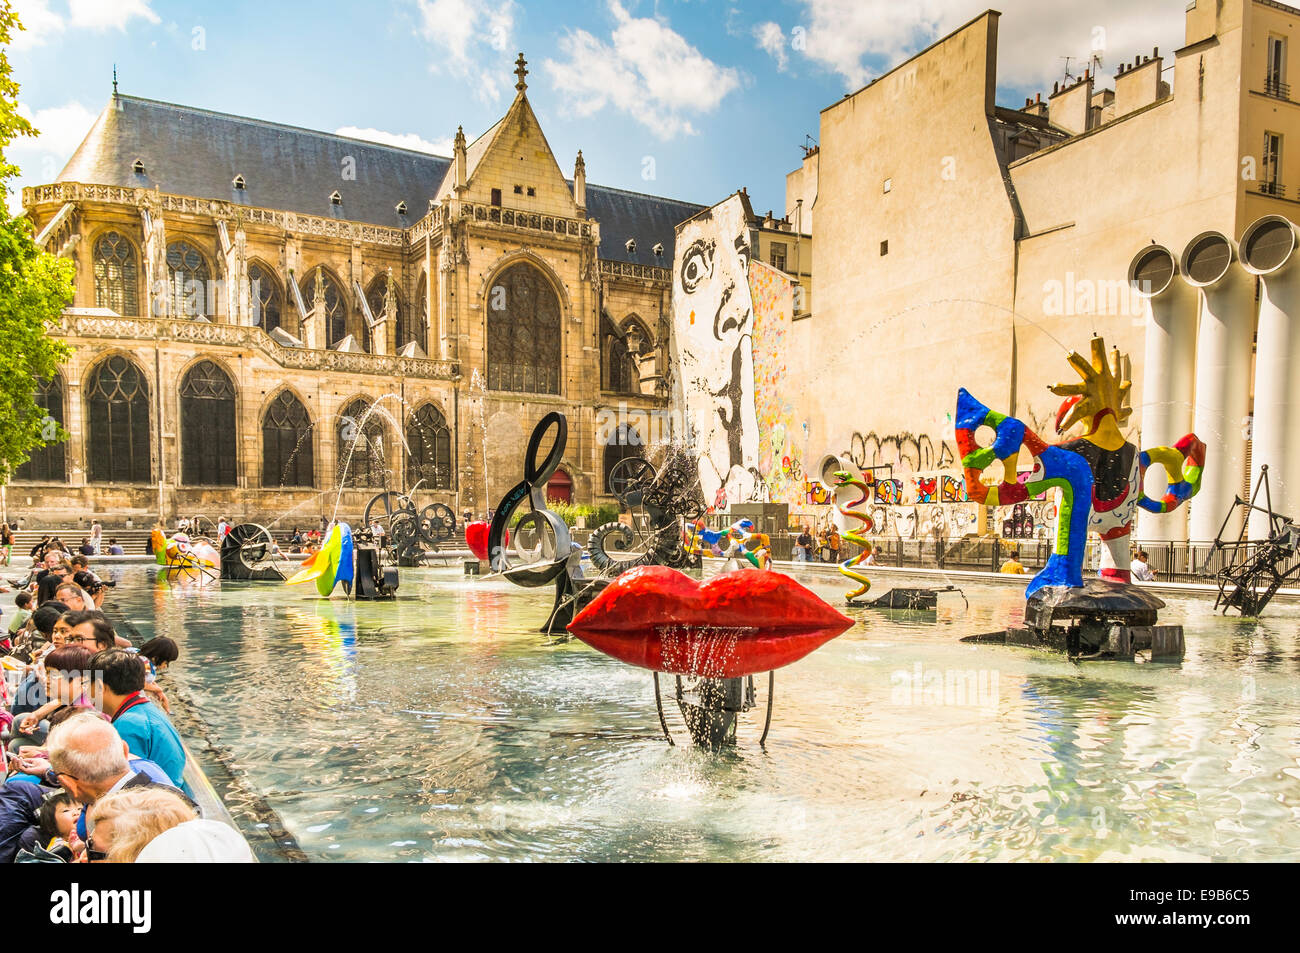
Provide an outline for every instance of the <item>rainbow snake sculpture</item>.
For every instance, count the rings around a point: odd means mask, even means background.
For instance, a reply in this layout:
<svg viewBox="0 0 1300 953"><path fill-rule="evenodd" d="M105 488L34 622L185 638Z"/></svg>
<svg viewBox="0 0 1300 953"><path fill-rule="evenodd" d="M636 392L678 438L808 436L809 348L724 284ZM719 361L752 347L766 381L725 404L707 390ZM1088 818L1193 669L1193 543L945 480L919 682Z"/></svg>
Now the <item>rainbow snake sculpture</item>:
<svg viewBox="0 0 1300 953"><path fill-rule="evenodd" d="M859 506L868 501L870 489L865 482L846 471L836 471L834 475L836 482L836 488L850 486L858 488L861 493L858 499L846 505L835 504L839 513L845 517L856 519L864 525L854 530L845 530L842 537L859 546L862 550L859 554L840 563L838 568L843 575L860 584L858 588L846 594L846 601L851 605L855 604L855 600L865 595L871 587L871 581L860 572L855 572L853 568L866 560L873 553L873 545L862 534L871 532L874 527L874 523L871 517L865 513L849 508Z"/></svg>

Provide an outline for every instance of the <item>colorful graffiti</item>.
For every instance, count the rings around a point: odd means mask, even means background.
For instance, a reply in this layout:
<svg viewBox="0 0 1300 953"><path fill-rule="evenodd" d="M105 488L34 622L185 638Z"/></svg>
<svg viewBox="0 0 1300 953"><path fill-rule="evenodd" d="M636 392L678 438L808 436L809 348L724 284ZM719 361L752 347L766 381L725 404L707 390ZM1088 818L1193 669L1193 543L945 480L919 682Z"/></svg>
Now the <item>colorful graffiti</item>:
<svg viewBox="0 0 1300 953"><path fill-rule="evenodd" d="M791 316L793 312L793 284L785 273L755 260L749 265L748 280L753 319L752 342L754 366L754 391L755 411L760 435L758 469L764 480L766 501L799 505L807 496L802 458L803 451L795 439L806 432L806 428L796 422L794 405L791 400L786 360L791 348Z"/></svg>
<svg viewBox="0 0 1300 953"><path fill-rule="evenodd" d="M903 485L901 479L882 479L875 482L875 501L880 504L891 505L901 504L903 500Z"/></svg>
<svg viewBox="0 0 1300 953"><path fill-rule="evenodd" d="M970 502L963 479L942 475L940 479L940 503L961 503Z"/></svg>
<svg viewBox="0 0 1300 953"><path fill-rule="evenodd" d="M937 502L938 486L938 477L917 477L913 479L916 504L928 504Z"/></svg>

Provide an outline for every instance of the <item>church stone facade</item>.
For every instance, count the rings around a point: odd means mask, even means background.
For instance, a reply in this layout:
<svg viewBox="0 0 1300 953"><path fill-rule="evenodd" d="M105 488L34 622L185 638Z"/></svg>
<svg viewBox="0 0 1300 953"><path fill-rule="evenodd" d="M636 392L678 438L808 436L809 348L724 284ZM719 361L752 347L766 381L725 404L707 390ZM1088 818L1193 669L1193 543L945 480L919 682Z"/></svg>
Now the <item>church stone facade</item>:
<svg viewBox="0 0 1300 953"><path fill-rule="evenodd" d="M700 209L688 203L588 184L581 152L568 179L553 156L526 95L526 68L520 56L515 100L500 121L472 143L458 131L451 159L115 93L56 182L22 192L40 244L76 264L76 297L53 331L74 347L58 378L40 387L50 416L72 434L68 442L36 452L10 483L7 510L36 526L100 520L109 526L196 514L308 525L324 514L357 519L369 498L384 490L412 492L419 505L437 502L483 514L521 477L526 440L535 422L554 409L568 416L570 438L550 493L579 503L609 500L605 477L613 461L641 451L637 421L667 406L667 341L674 226ZM609 420L632 421L610 438Z"/></svg>

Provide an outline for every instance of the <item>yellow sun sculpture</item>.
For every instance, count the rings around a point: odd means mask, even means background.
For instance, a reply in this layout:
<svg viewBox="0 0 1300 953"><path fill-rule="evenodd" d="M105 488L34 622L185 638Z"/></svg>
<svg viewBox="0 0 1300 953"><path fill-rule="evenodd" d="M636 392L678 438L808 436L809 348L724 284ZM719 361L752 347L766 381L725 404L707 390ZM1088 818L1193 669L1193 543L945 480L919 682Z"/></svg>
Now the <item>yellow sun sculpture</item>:
<svg viewBox="0 0 1300 953"><path fill-rule="evenodd" d="M1106 450L1117 450L1126 443L1120 429L1131 416L1131 364L1128 356L1113 348L1107 362L1104 338L1096 336L1091 339L1091 361L1074 351L1067 358L1081 378L1081 383L1058 383L1049 388L1055 395L1069 398L1062 407L1057 419L1056 431L1062 435L1077 423L1084 422L1087 429L1084 439Z"/></svg>

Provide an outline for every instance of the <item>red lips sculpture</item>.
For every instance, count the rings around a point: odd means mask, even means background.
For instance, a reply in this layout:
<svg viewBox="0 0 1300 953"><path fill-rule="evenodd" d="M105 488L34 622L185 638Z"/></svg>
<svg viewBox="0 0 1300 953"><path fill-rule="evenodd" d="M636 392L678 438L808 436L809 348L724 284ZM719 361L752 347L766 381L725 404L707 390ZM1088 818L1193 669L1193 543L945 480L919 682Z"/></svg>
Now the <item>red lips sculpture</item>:
<svg viewBox="0 0 1300 953"><path fill-rule="evenodd" d="M487 560L489 556L488 547L490 524L485 521L474 521L466 524L466 542L472 553L480 560ZM506 530L502 544L508 544L510 531Z"/></svg>
<svg viewBox="0 0 1300 953"><path fill-rule="evenodd" d="M722 574L703 584L673 569L660 566L644 566L625 571L580 613L567 629L588 645L629 664L661 672L716 678L732 678L773 670L795 662L852 626L853 621L789 577L776 572L747 570Z"/></svg>

